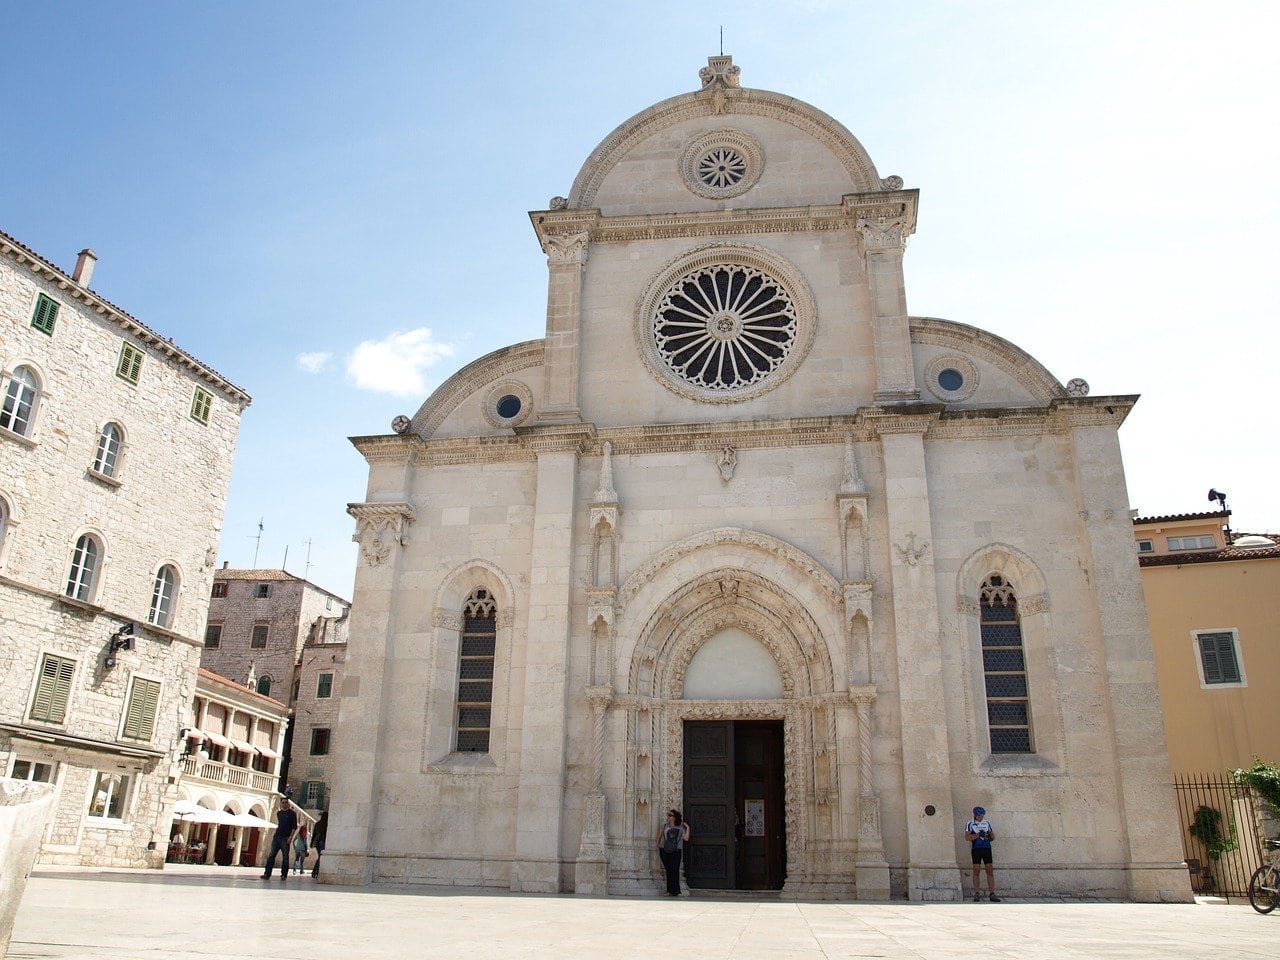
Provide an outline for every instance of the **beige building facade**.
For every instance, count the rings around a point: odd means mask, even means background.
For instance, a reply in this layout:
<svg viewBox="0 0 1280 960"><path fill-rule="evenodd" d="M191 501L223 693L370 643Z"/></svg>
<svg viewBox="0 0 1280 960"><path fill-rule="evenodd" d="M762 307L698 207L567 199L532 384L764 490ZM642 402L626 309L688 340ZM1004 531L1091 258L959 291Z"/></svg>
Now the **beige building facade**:
<svg viewBox="0 0 1280 960"><path fill-rule="evenodd" d="M194 694L201 641L240 418L250 399L246 392L94 292L89 286L96 258L86 249L68 274L14 239L0 234L0 668L0 775L53 783L59 799L41 851L42 862L158 867L164 860L178 773L178 729Z"/></svg>
<svg viewBox="0 0 1280 960"><path fill-rule="evenodd" d="M549 264L546 337L499 350L461 369L388 435L353 440L371 467L366 500L350 506L361 548L335 743L338 765L323 878L336 882L429 882L596 894L655 894L663 887L654 836L667 808L680 807L693 825L684 878L691 888L775 889L797 897L952 900L964 895L969 853L958 832L975 804L985 805L1000 831L1000 872L1007 891L1188 899L1117 433L1135 397L1090 397L1082 380L1065 385L1014 344L971 326L908 315L902 268L906 240L915 231L918 192L879 174L862 145L833 117L784 95L744 87L730 57L711 57L695 89L627 119L587 159L568 194L529 216Z"/></svg>

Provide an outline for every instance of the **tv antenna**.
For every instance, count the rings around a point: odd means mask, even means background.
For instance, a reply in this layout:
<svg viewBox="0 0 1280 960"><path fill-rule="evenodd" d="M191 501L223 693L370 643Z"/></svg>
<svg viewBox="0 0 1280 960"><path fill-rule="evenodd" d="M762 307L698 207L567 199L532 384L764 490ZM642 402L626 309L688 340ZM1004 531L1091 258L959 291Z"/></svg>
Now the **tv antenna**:
<svg viewBox="0 0 1280 960"><path fill-rule="evenodd" d="M264 525L264 518L260 518L259 524L257 525L257 529L254 558L253 569L257 569L259 549Z"/></svg>

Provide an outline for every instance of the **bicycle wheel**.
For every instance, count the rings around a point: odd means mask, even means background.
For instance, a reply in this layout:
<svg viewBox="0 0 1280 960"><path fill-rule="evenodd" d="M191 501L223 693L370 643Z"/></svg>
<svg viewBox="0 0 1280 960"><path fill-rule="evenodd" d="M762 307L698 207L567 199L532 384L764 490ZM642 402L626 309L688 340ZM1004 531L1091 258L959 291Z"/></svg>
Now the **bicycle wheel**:
<svg viewBox="0 0 1280 960"><path fill-rule="evenodd" d="M1277 869L1269 865L1265 865L1258 868L1253 874L1249 882L1248 895L1252 907L1258 912L1264 914L1269 913L1275 909L1280 899L1280 894L1276 893L1277 883Z"/></svg>

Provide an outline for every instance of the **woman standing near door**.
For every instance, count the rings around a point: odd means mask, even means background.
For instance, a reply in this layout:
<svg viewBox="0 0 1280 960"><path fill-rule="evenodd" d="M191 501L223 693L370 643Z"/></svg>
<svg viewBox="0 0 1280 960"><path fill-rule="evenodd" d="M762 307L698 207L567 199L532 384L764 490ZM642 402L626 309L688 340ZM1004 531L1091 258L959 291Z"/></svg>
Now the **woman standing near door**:
<svg viewBox="0 0 1280 960"><path fill-rule="evenodd" d="M680 896L680 868L684 845L690 838L690 826L683 822L681 813L674 808L667 812L666 822L658 831L657 844L666 875L667 896Z"/></svg>

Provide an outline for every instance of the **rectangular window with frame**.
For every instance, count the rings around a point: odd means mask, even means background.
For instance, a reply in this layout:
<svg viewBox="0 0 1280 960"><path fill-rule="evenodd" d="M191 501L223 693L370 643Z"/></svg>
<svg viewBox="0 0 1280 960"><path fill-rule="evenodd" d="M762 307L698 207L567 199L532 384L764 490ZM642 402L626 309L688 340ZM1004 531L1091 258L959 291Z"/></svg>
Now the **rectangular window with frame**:
<svg viewBox="0 0 1280 960"><path fill-rule="evenodd" d="M193 394L190 412L191 419L207 426L211 419L212 395L200 387L196 387Z"/></svg>
<svg viewBox="0 0 1280 960"><path fill-rule="evenodd" d="M255 624L252 629L250 646L253 648L266 648L269 630L268 624Z"/></svg>
<svg viewBox="0 0 1280 960"><path fill-rule="evenodd" d="M125 737L145 741L151 741L154 732L161 687L160 682L134 677L122 732Z"/></svg>
<svg viewBox="0 0 1280 960"><path fill-rule="evenodd" d="M34 782L52 783L54 778L54 763L19 759L15 759L10 777L13 779Z"/></svg>
<svg viewBox="0 0 1280 960"><path fill-rule="evenodd" d="M205 649L216 649L220 647L220 643L223 627L222 623L209 623L206 627L204 642Z"/></svg>
<svg viewBox="0 0 1280 960"><path fill-rule="evenodd" d="M143 360L143 352L128 342L123 343L117 366L116 375L120 378L134 385L138 384L140 377L140 371Z"/></svg>
<svg viewBox="0 0 1280 960"><path fill-rule="evenodd" d="M1195 634L1201 662L1202 674L1205 685L1244 685L1235 633L1227 631L1199 633Z"/></svg>
<svg viewBox="0 0 1280 960"><path fill-rule="evenodd" d="M312 728L311 734L310 749L310 755L327 755L330 750L330 728L318 728Z"/></svg>
<svg viewBox="0 0 1280 960"><path fill-rule="evenodd" d="M75 661L47 653L42 659L39 678L29 717L33 720L59 724L64 722L75 670Z"/></svg>
<svg viewBox="0 0 1280 960"><path fill-rule="evenodd" d="M1142 539L1137 541L1136 541L1138 553L1151 553L1154 549L1152 540L1148 539Z"/></svg>
<svg viewBox="0 0 1280 960"><path fill-rule="evenodd" d="M272 595L272 585L268 583L257 583L254 588L254 598L270 598Z"/></svg>
<svg viewBox="0 0 1280 960"><path fill-rule="evenodd" d="M32 327L50 336L54 333L56 319L60 305L51 298L40 292L37 297L31 323Z"/></svg>
<svg viewBox="0 0 1280 960"><path fill-rule="evenodd" d="M328 672L318 674L317 683L316 698L321 699L330 698L332 695L333 673Z"/></svg>
<svg viewBox="0 0 1280 960"><path fill-rule="evenodd" d="M99 772L89 801L88 817L93 819L116 820L124 820L125 804L130 779L126 774Z"/></svg>
<svg viewBox="0 0 1280 960"><path fill-rule="evenodd" d="M326 784L322 781L305 781L300 785L299 794L299 802L302 807L313 809L322 809Z"/></svg>
<svg viewBox="0 0 1280 960"><path fill-rule="evenodd" d="M1199 535L1196 536L1168 537L1167 542L1169 551L1182 551L1212 549L1216 546L1214 537L1210 535Z"/></svg>
<svg viewBox="0 0 1280 960"><path fill-rule="evenodd" d="M227 586L226 582L215 582L212 587L211 596L214 598L225 598L227 595Z"/></svg>

